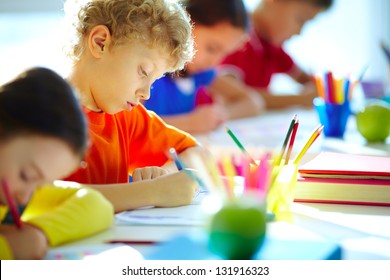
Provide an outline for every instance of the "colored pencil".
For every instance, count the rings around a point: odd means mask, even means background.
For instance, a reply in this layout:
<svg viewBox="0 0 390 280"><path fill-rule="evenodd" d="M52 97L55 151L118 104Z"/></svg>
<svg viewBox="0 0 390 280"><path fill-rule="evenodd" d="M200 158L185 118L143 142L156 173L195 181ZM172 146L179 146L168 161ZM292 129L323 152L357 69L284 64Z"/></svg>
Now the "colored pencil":
<svg viewBox="0 0 390 280"><path fill-rule="evenodd" d="M9 186L8 182L4 179L2 181L2 187L8 206L12 216L15 224L17 228L21 229L22 225L22 223L20 219L20 215L18 209L18 208L10 192Z"/></svg>
<svg viewBox="0 0 390 280"><path fill-rule="evenodd" d="M323 125L319 125L312 133L310 137L304 146L294 160L294 164L298 164L299 161L310 147L313 143L318 137L321 133L324 127Z"/></svg>
<svg viewBox="0 0 390 280"><path fill-rule="evenodd" d="M318 96L325 100L324 86L321 77L317 76L314 77L316 86L318 92Z"/></svg>
<svg viewBox="0 0 390 280"><path fill-rule="evenodd" d="M270 178L271 173L272 171L272 167L269 162L271 155L267 152L261 159L259 167L257 171L258 171L257 188L258 191L261 196L266 196L266 194L269 188Z"/></svg>
<svg viewBox="0 0 390 280"><path fill-rule="evenodd" d="M326 100L330 103L335 103L335 90L333 80L333 75L331 71L329 71L325 73L325 79L324 83L326 86L326 95L327 99Z"/></svg>
<svg viewBox="0 0 390 280"><path fill-rule="evenodd" d="M175 149L175 147L174 149L173 147L169 149L169 153L172 157L172 159L173 159L176 166L179 171L183 170L183 165L179 158Z"/></svg>
<svg viewBox="0 0 390 280"><path fill-rule="evenodd" d="M297 115L295 114L292 119L289 126L287 133L284 140L280 154L276 161L275 165L279 165L281 162L287 146L287 144L289 140L295 123L297 119Z"/></svg>
<svg viewBox="0 0 390 280"><path fill-rule="evenodd" d="M118 244L135 245L152 245L160 242L156 241L144 240L111 240L105 243L114 244Z"/></svg>
<svg viewBox="0 0 390 280"><path fill-rule="evenodd" d="M247 156L250 161L251 164L257 165L257 164L249 154L247 151L238 139L231 130L227 127L226 126L226 130L229 135L233 140L235 143L243 153Z"/></svg>
<svg viewBox="0 0 390 280"><path fill-rule="evenodd" d="M288 164L291 154L292 150L295 140L295 139L299 124L299 120L295 120L297 121L294 124L294 125L291 137L289 143L288 150L286 155L285 164Z"/></svg>
<svg viewBox="0 0 390 280"><path fill-rule="evenodd" d="M386 47L387 46L383 43L385 42L381 42L381 47L385 54L388 62L390 65L390 49Z"/></svg>
<svg viewBox="0 0 390 280"><path fill-rule="evenodd" d="M353 81L351 85L350 86L348 95L348 99L351 100L353 91L356 86L360 83L362 82L364 75L366 72L369 66L370 65L365 65L360 74L357 80Z"/></svg>
<svg viewBox="0 0 390 280"><path fill-rule="evenodd" d="M350 98L351 98L350 91L350 79L347 77L344 81L344 102L349 102Z"/></svg>
<svg viewBox="0 0 390 280"><path fill-rule="evenodd" d="M206 190L207 190L207 188L205 184L203 182L191 169L187 168L183 162L182 162L178 156L176 151L173 147L169 149L169 153L174 161L176 166L179 171L183 170L187 175L195 181L197 182L201 189Z"/></svg>

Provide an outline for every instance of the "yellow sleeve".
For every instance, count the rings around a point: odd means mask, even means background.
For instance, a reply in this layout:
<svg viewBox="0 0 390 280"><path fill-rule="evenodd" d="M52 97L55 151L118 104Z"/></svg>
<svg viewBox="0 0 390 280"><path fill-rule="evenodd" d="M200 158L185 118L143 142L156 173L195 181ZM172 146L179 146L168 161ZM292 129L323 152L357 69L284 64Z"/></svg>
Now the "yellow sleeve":
<svg viewBox="0 0 390 280"><path fill-rule="evenodd" d="M114 214L113 206L104 198L102 194L92 189L72 186L63 187L53 186L46 186L37 190L29 203L22 216L22 220L39 228L45 233L51 246L55 246L67 242L83 238L101 231L109 227L113 220Z"/></svg>
<svg viewBox="0 0 390 280"><path fill-rule="evenodd" d="M7 241L6 238L1 235L0 236L0 260L9 260L13 259L13 255L10 247L9 246Z"/></svg>

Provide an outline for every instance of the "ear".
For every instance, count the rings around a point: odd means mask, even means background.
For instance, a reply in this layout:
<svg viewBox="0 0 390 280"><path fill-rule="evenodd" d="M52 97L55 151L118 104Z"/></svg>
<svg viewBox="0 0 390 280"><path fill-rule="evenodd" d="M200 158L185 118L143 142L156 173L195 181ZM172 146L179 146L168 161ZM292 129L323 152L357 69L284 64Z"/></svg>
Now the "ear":
<svg viewBox="0 0 390 280"><path fill-rule="evenodd" d="M104 25L98 25L93 28L92 29L88 37L88 47L93 57L98 58L100 58L103 54L105 50L106 52L111 41L111 35L109 29Z"/></svg>

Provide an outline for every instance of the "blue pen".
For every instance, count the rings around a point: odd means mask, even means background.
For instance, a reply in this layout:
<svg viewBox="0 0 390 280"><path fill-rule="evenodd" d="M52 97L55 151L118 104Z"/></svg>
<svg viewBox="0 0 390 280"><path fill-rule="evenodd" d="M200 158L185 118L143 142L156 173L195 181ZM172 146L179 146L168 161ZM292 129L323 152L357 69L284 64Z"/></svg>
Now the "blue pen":
<svg viewBox="0 0 390 280"><path fill-rule="evenodd" d="M203 190L207 190L207 188L206 186L201 179L192 172L191 169L187 168L184 164L179 158L174 148L170 148L169 151L169 152L173 159L178 170L181 171L181 170L185 171L187 175L197 182L197 183L200 187Z"/></svg>
<svg viewBox="0 0 390 280"><path fill-rule="evenodd" d="M170 147L169 152L173 158L174 162L175 162L176 166L179 171L183 170L183 165L178 156L175 149Z"/></svg>

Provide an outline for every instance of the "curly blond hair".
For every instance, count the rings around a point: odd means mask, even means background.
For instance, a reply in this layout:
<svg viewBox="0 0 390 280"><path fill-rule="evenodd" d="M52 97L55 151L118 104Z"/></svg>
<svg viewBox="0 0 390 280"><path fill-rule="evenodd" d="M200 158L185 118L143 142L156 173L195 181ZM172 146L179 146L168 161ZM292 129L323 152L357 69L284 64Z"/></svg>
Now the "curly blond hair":
<svg viewBox="0 0 390 280"><path fill-rule="evenodd" d="M175 0L68 0L65 4L64 8L67 22L71 23L72 30L72 39L68 40L66 53L75 62L79 60L84 51L86 39L90 31L97 25L105 25L110 31L112 38L112 46L118 45L131 40L138 40L150 47L155 48L161 48L165 51L167 51L172 62L172 70L178 70L183 68L185 64L191 60L194 54L194 44L192 36L192 26L188 15L184 8Z"/></svg>

